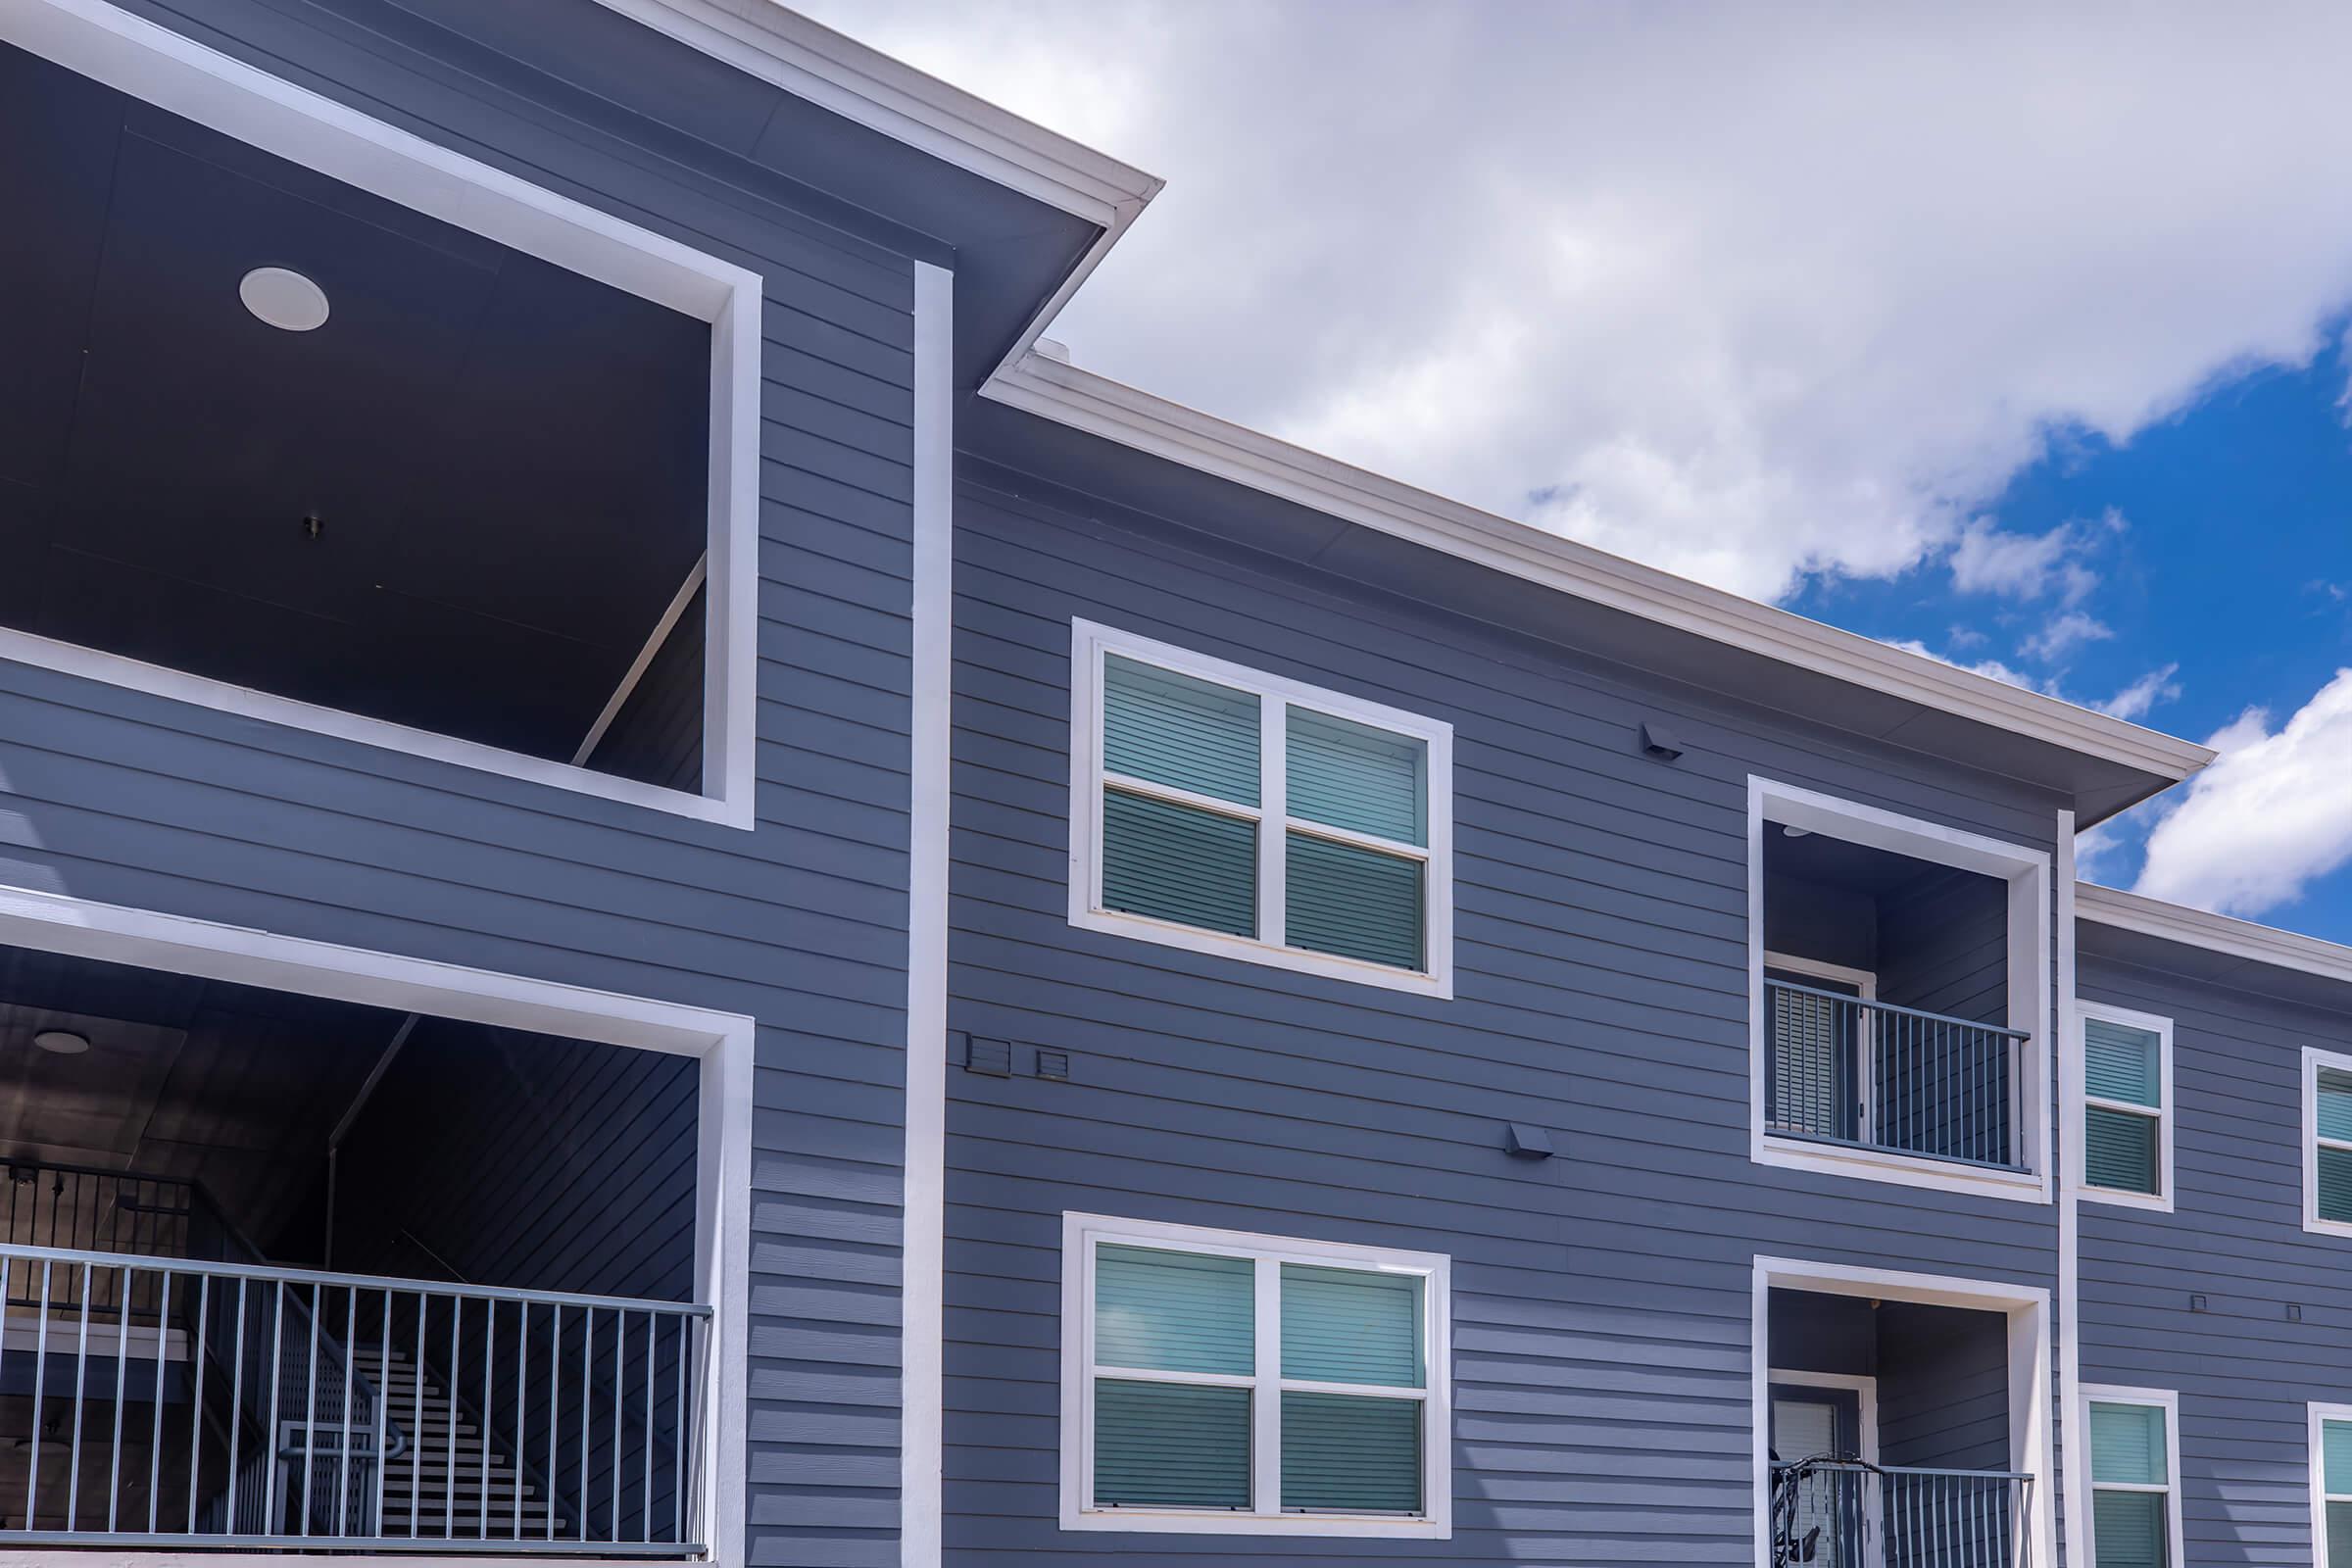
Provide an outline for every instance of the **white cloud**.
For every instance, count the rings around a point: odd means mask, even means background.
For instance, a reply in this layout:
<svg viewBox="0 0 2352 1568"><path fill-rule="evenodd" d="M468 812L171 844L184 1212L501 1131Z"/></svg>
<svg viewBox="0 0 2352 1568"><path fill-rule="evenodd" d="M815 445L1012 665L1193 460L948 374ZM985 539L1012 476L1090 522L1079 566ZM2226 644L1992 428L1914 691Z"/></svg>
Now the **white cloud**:
<svg viewBox="0 0 2352 1568"><path fill-rule="evenodd" d="M2251 710L2208 741L2223 755L2188 785L2186 796L2151 831L2137 892L2225 913L2254 915L2295 899L2310 882L2351 862L2352 858L2352 669L2343 669L2274 733L2267 710Z"/></svg>
<svg viewBox="0 0 2352 1568"><path fill-rule="evenodd" d="M1784 594L1803 571L1888 575L1936 558L2057 432L2128 438L2235 369L2307 361L2352 289L2352 203L2313 201L2352 161L2340 65L2352 52L2352 7L2218 7L1449 6L1367 1L1345 8L1246 0L802 0L821 20L1171 178L1170 187L1055 325L1081 364L1409 480L1760 597ZM2080 595L2061 567L2044 598Z"/></svg>
<svg viewBox="0 0 2352 1568"><path fill-rule="evenodd" d="M2078 611L2069 611L2053 618L2038 632L2026 639L2020 650L2025 656L2044 662L2055 662L2077 648L2090 642L2112 639L2115 634L2111 628L2087 613Z"/></svg>
<svg viewBox="0 0 2352 1568"><path fill-rule="evenodd" d="M2097 577L2076 558L2084 547L2086 530L2071 522L2035 536L2007 532L1980 518L1964 525L1948 559L1955 587L1963 592L1987 593L2031 601L2056 594L2067 607L2080 603L2097 584Z"/></svg>
<svg viewBox="0 0 2352 1568"><path fill-rule="evenodd" d="M2181 688L2175 678L2179 667L2176 662L2147 673L2106 701L2092 705L2101 710L2119 718L2135 721L2143 717L2160 702L2177 700L2181 695Z"/></svg>

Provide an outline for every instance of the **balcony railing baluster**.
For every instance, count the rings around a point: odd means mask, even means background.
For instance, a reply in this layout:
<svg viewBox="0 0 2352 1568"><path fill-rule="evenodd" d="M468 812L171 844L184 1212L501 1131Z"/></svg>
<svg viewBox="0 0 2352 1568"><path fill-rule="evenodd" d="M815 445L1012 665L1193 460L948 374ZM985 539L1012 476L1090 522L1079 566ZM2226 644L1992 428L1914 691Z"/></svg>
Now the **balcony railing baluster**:
<svg viewBox="0 0 2352 1568"><path fill-rule="evenodd" d="M2014 1170L2023 1168L2010 1101L2026 1032L1886 1004L1769 978L1765 983L1767 1029L1767 1127L1779 1136Z"/></svg>
<svg viewBox="0 0 2352 1568"><path fill-rule="evenodd" d="M442 1551L470 1555L496 1551L681 1558L704 1555L706 1523L688 1486L688 1448L700 1439L710 1312L708 1306L330 1273L254 1262L163 1258L0 1241L0 1300L17 1295L29 1325L34 1439L24 1446L24 1509L0 1530L0 1551L42 1546ZM657 1464L677 1467L674 1529L655 1528ZM128 1208L112 1234L129 1246L156 1240ZM674 1399L657 1364L667 1347L679 1360ZM407 1532L388 1507L405 1476ZM567 1317L578 1323L576 1355L561 1336ZM179 1464L185 1462L185 1518L179 1517ZM185 1422L164 1409L186 1401Z"/></svg>
<svg viewBox="0 0 2352 1568"><path fill-rule="evenodd" d="M2026 1473L1879 1466L1859 1460L1822 1457L1772 1466L1770 1541L1774 1568L2032 1568L2034 1477Z"/></svg>

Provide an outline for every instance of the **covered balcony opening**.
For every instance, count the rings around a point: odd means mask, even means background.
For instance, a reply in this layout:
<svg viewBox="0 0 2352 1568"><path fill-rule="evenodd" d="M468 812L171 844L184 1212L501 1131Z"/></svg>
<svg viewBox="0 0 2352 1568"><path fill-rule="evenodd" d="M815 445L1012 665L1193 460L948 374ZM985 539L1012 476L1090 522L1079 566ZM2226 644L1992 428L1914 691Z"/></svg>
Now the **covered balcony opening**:
<svg viewBox="0 0 2352 1568"><path fill-rule="evenodd" d="M706 794L708 603L703 587L713 532L713 323L277 156L0 41L0 197L13 236L0 255L0 655L291 724L564 781L575 770L657 790Z"/></svg>
<svg viewBox="0 0 2352 1568"><path fill-rule="evenodd" d="M2003 1311L1778 1288L1769 1293L1770 1366L1765 1408L1771 1562L1778 1568L2031 1568L2035 1478L2018 1461L2021 1425L2013 1408L2013 1318Z"/></svg>
<svg viewBox="0 0 2352 1568"><path fill-rule="evenodd" d="M1757 1152L1770 1162L1939 1185L1965 1185L2024 1197L2039 1195L2045 1173L2050 860L2046 852L1986 840L1818 796L1758 784L1752 789L1751 927Z"/></svg>
<svg viewBox="0 0 2352 1568"><path fill-rule="evenodd" d="M0 953L0 1544L692 1557L707 1540L702 1450L713 1314L697 1299L699 1065L695 1058L248 987L14 947Z"/></svg>
<svg viewBox="0 0 2352 1568"><path fill-rule="evenodd" d="M1768 1124L1772 1134L2013 1169L2022 1168L2016 1093L2024 1032L2008 1028L2008 885L1993 877L1935 864L1788 825L1775 825L1764 840L1765 985L1769 1023Z"/></svg>

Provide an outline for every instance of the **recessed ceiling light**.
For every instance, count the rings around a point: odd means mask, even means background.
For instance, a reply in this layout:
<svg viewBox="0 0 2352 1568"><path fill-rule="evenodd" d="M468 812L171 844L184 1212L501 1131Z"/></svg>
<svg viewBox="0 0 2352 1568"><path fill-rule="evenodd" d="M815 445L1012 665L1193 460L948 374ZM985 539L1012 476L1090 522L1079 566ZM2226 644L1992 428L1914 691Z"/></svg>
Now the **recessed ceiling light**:
<svg viewBox="0 0 2352 1568"><path fill-rule="evenodd" d="M330 306L322 290L309 277L286 269L266 266L247 272L239 284L239 297L250 313L265 323L289 331L301 332L316 329L327 319Z"/></svg>
<svg viewBox="0 0 2352 1568"><path fill-rule="evenodd" d="M1810 836L1811 830L1792 825L1783 825L1782 830L1784 836L1793 839Z"/></svg>
<svg viewBox="0 0 2352 1568"><path fill-rule="evenodd" d="M87 1053L90 1048L90 1041L79 1033L62 1030L51 1030L36 1033L33 1038L33 1045L42 1051L59 1055L77 1055Z"/></svg>

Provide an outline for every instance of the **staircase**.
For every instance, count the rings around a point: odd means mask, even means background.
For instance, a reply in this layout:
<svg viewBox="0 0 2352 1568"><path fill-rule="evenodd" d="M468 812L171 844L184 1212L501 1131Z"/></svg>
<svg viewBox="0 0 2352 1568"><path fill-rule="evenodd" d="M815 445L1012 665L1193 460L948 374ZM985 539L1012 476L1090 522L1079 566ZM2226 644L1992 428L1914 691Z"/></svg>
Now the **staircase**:
<svg viewBox="0 0 2352 1568"><path fill-rule="evenodd" d="M352 1350L353 1365L380 1391L388 1419L407 1433L411 1450L387 1463L382 1480L382 1535L387 1538L460 1541L540 1539L550 1534L550 1506L534 1483L519 1474L511 1457L490 1444L471 1415L455 1403L428 1365L419 1380L415 1362L405 1350L366 1347ZM554 1515L553 1534L560 1540L566 1529L561 1512Z"/></svg>

